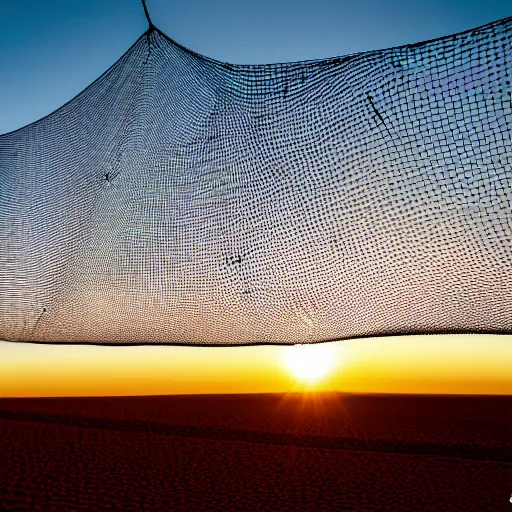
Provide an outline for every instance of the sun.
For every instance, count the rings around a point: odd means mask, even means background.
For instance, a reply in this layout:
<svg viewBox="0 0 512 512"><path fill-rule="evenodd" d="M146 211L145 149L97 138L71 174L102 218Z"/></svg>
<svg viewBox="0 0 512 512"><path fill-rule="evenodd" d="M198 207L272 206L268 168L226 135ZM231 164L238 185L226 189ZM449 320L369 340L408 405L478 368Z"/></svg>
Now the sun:
<svg viewBox="0 0 512 512"><path fill-rule="evenodd" d="M333 368L334 364L334 354L331 346L327 344L301 345L292 346L287 348L285 359L285 363L288 369L297 379L309 384L317 382L328 375Z"/></svg>

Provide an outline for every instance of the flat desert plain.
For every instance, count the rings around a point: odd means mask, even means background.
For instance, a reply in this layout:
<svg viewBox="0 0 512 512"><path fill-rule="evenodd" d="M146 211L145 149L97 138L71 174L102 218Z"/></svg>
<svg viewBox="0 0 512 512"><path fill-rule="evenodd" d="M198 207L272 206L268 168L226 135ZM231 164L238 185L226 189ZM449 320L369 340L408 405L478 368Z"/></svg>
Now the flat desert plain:
<svg viewBox="0 0 512 512"><path fill-rule="evenodd" d="M244 511L466 511L512 511L512 397L480 396L365 395L334 393L294 393L286 394L153 396L147 397L0 399L0 510L13 511Z"/></svg>

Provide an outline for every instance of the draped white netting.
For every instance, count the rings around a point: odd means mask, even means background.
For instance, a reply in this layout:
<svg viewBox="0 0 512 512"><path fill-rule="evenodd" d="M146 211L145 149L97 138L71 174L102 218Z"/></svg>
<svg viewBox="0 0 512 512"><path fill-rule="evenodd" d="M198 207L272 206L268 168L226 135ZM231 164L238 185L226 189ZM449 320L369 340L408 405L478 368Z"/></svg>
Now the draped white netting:
<svg viewBox="0 0 512 512"><path fill-rule="evenodd" d="M0 338L15 341L103 343L243 344L308 342L373 335L452 332L512 333L512 44L512 17L470 31L420 44L315 61L252 66L221 63L184 49L152 26L117 63L79 95L52 114L19 130L0 136Z"/></svg>

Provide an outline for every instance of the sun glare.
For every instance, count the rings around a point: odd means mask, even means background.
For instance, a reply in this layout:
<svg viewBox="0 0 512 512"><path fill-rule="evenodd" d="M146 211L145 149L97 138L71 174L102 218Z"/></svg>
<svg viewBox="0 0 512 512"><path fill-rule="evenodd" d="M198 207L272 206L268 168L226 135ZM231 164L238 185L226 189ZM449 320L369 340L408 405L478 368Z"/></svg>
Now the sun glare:
<svg viewBox="0 0 512 512"><path fill-rule="evenodd" d="M294 345L288 348L286 354L285 362L288 369L297 379L307 383L312 383L317 382L328 375L333 368L334 364L334 354L331 346L327 344L317 344L313 345Z"/></svg>

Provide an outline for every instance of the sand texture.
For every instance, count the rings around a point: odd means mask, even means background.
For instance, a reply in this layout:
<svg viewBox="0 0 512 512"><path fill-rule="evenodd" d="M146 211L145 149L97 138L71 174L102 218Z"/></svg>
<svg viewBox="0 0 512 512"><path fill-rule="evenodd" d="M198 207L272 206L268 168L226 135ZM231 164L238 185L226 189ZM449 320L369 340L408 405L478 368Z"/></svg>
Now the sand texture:
<svg viewBox="0 0 512 512"><path fill-rule="evenodd" d="M250 511L491 511L512 510L509 500L512 488L512 397L352 395L330 394L209 395L153 397L28 399L0 399L0 511L193 511L197 510Z"/></svg>

